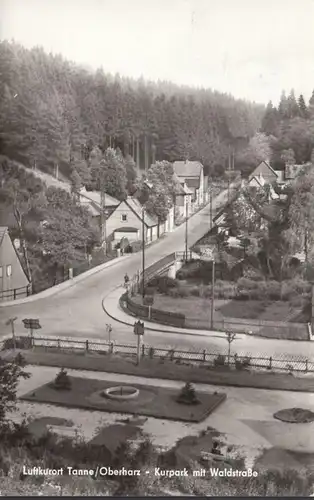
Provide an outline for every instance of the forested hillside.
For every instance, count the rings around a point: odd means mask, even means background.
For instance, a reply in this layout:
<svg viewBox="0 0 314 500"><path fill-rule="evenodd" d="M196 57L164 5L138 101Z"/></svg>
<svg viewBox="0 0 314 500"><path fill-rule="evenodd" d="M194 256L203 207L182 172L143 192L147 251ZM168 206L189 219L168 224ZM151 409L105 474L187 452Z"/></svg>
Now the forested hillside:
<svg viewBox="0 0 314 500"><path fill-rule="evenodd" d="M51 173L58 166L60 173L69 177L72 163L88 156L95 144L104 151L107 147L119 148L126 157L129 153L135 162L143 169L158 160L172 161L181 158L199 159L211 171L216 167L220 172L228 164L227 159L231 150L235 151L244 146L259 128L264 110L262 106L246 102L209 90L197 90L166 83L149 83L105 74L101 69L93 73L58 56L46 54L40 47L28 50L15 43L1 42L0 47L0 126L1 154Z"/></svg>
<svg viewBox="0 0 314 500"><path fill-rule="evenodd" d="M262 121L262 130L269 138L269 142L272 153L271 157L273 164L279 168L287 164L302 164L314 159L312 153L314 146L314 91L307 105L302 94L297 99L293 89L287 97L283 91L278 107L274 107L271 101L267 106L265 114Z"/></svg>

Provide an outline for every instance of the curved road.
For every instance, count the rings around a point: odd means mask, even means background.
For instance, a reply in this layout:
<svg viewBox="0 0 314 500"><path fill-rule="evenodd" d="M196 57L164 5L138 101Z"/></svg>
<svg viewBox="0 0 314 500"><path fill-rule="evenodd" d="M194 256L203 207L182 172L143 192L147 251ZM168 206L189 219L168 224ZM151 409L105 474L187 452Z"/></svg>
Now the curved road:
<svg viewBox="0 0 314 500"><path fill-rule="evenodd" d="M21 320L28 317L39 318L42 328L38 333L42 335L75 336L83 338L106 338L105 327L106 323L111 323L113 327L112 338L118 343L135 343L134 335L131 327L113 321L104 312L102 308L102 299L111 290L122 283L125 272L132 276L141 266L141 252L126 257L113 265L81 280L69 288L61 291L49 297L35 299L28 303L0 307L0 326L2 335L10 333L10 328L4 324L8 318L17 317L16 326L16 335L25 333ZM233 350L258 355L300 355L314 360L314 342L303 342L255 338L251 336L243 336L234 342ZM226 340L210 331L206 337L198 335L171 334L164 332L147 331L145 338L145 343L155 346L169 346L192 350L225 351L226 347ZM184 250L185 228L184 224L173 232L156 242L146 249L146 267L172 252ZM207 232L210 223L209 205L189 219L188 223L189 245L193 244ZM214 209L225 201L227 192L223 192L215 199L213 205Z"/></svg>

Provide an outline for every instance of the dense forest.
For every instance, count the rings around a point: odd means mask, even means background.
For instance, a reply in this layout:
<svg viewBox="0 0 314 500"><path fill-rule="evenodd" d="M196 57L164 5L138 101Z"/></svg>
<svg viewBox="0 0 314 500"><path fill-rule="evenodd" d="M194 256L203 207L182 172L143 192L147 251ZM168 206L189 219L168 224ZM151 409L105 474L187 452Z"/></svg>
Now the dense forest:
<svg viewBox="0 0 314 500"><path fill-rule="evenodd" d="M285 92L282 93L278 107L273 106L272 101L268 104L263 118L261 131L268 137L269 144L271 151L271 158L273 165L279 168L287 164L302 164L312 160L312 153L314 146L314 91L307 105L302 94L297 99L293 90L290 93L287 97Z"/></svg>
<svg viewBox="0 0 314 500"><path fill-rule="evenodd" d="M236 152L246 144L259 128L264 111L263 106L253 104L210 90L181 87L168 83L151 83L105 74L102 69L94 72L65 60L59 55L46 54L42 48L26 49L16 43L5 42L0 43L0 126L1 152L11 158L21 161L27 165L52 173L57 165L60 173L69 177L75 162L88 157L95 144L103 151L108 147L119 148L125 157L130 155L140 168L146 169L157 160L171 161L184 158L200 160L211 174L216 167L220 173L227 166L231 151Z"/></svg>

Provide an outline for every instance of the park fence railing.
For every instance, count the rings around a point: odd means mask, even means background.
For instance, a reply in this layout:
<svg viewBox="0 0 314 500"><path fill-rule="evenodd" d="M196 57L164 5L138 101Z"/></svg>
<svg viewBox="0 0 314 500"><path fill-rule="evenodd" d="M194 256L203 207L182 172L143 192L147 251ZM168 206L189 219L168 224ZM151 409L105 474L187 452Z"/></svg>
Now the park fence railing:
<svg viewBox="0 0 314 500"><path fill-rule="evenodd" d="M314 372L314 361L304 357L296 356L279 355L269 356L261 354L257 356L247 352L236 352L232 351L229 356L227 348L221 351L193 350L195 351L175 349L168 347L154 347L144 343L141 346L141 353L142 357L148 359L161 358L176 362L179 360L186 361L200 365L206 365L210 367L219 366L229 366L236 369L250 368L255 369L289 372L300 372L309 373ZM16 349L44 348L46 350L70 352L82 351L121 355L136 357L137 353L137 344L119 344L113 341L101 341L97 339L86 339L47 337L36 335L31 336L16 337ZM12 336L0 341L0 349L3 351L14 348Z"/></svg>

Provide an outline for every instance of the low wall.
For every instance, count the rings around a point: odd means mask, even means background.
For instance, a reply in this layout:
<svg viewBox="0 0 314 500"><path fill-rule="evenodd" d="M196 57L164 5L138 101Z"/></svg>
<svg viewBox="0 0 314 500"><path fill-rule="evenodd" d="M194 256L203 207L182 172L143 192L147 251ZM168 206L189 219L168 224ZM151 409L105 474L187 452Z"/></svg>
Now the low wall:
<svg viewBox="0 0 314 500"><path fill-rule="evenodd" d="M163 324L170 326L180 327L185 328L185 315L180 313L176 313L159 310L148 306L139 304L133 301L127 294L123 294L120 300L120 303L125 303L128 310L130 312L137 317L145 319L149 319L158 323Z"/></svg>

